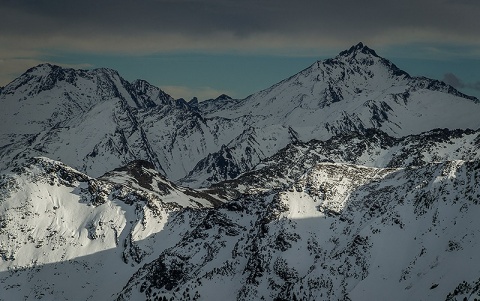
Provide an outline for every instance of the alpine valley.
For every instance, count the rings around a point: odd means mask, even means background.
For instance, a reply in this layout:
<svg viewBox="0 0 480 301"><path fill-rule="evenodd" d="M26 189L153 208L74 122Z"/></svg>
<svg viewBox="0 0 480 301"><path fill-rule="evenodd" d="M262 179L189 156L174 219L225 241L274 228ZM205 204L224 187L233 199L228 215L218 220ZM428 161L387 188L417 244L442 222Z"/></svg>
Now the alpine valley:
<svg viewBox="0 0 480 301"><path fill-rule="evenodd" d="M112 69L77 70L44 64L32 68L0 90L0 300L405 300L480 300L480 100L463 94L441 81L410 75L360 42L333 58L317 62L297 74L242 100L223 95L206 101L175 99L144 80L128 82Z"/></svg>

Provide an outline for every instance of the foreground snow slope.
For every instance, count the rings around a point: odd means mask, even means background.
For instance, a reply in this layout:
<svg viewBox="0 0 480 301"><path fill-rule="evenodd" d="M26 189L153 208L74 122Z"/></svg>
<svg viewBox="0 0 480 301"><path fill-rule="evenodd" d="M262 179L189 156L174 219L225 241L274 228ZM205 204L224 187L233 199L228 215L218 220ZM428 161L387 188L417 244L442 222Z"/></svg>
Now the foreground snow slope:
<svg viewBox="0 0 480 301"><path fill-rule="evenodd" d="M256 300L262 297L266 300L367 300L378 299L401 300L460 300L464 297L479 297L480 268L476 254L480 253L478 216L480 212L480 162L459 160L431 163L418 167L384 169L337 163L316 163L291 184L272 190L252 192L215 208L210 205L216 200L204 193L177 187L158 175L147 162L138 161L94 179L50 159L36 158L24 167L1 176L0 283L3 299L49 300L100 299L139 300L161 298L211 300Z"/></svg>
<svg viewBox="0 0 480 301"><path fill-rule="evenodd" d="M177 245L164 251L157 259L139 269L119 296L119 300L153 300L160 298L211 300L443 300L451 293L461 300L462 296L480 297L480 291L474 284L480 280L480 264L476 255L480 252L478 214L480 214L480 161L452 161L428 164L422 167L391 169L371 168L345 164L323 163L316 165L286 190L240 198L214 210L209 210L200 223L181 239ZM455 289L464 281L470 285L467 293Z"/></svg>
<svg viewBox="0 0 480 301"><path fill-rule="evenodd" d="M143 161L135 161L124 167L106 174L100 178L94 179L61 163L44 158L34 158L26 166L0 176L0 275L1 291L0 300L18 300L22 298L33 300L43 297L48 300L67 300L108 299L120 290L122 286L141 264L150 261L166 248L175 244L189 227L184 223L189 214L184 212L178 225L174 226L177 214L185 208L193 211L220 203L217 199L201 192L178 187L167 181L153 169L153 165Z"/></svg>

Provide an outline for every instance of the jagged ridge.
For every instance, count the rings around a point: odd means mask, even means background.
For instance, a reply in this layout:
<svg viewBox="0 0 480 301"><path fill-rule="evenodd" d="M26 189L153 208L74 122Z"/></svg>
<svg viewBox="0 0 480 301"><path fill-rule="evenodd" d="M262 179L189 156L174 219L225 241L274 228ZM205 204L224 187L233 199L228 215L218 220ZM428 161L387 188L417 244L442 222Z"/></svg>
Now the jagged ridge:
<svg viewBox="0 0 480 301"><path fill-rule="evenodd" d="M361 43L331 59L316 62L312 66L273 86L241 100L234 100L224 95L214 100L199 103L174 100L162 91L141 80L130 83L121 78L117 72L109 69L81 70L66 69L46 64L31 69L3 89L0 99L4 108L0 117L0 153L2 169L22 163L24 158L36 156L48 156L66 163L93 176L98 176L115 167L122 166L133 160L143 159L154 163L155 168L171 179L178 180L190 174L203 179L211 178L215 182L230 179L250 169L265 158L271 156L291 142L296 140L327 139L335 135L352 131L363 133L370 128L377 128L395 137L417 134L436 128L467 129L480 127L475 112L480 112L478 100L468 97L439 81L410 76ZM209 170L223 170L212 159L223 160L228 152L233 155L228 169L214 176Z"/></svg>

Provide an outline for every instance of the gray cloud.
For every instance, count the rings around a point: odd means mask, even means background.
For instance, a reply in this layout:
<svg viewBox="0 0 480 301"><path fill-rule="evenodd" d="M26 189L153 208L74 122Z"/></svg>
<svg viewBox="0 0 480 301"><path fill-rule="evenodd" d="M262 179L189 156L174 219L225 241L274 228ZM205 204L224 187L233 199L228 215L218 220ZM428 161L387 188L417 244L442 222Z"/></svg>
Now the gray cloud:
<svg viewBox="0 0 480 301"><path fill-rule="evenodd" d="M2 11L0 27L4 33L13 36L53 38L63 37L83 39L113 35L126 38L137 35L161 37L175 35L198 41L204 39L209 42L209 37L221 35L232 37L239 40L260 36L279 36L288 41L300 36L310 39L316 37L323 41L334 41L346 45L362 40L393 43L397 40L412 39L423 39L427 34L468 41L475 41L474 37L480 36L480 1L420 0L390 1L371 0L367 1L349 0L337 1L245 0L241 1L223 0L145 0L141 1L121 0L92 0L76 1L54 0L26 0L22 1L0 0ZM305 41L307 46L312 42Z"/></svg>
<svg viewBox="0 0 480 301"><path fill-rule="evenodd" d="M474 83L472 85L471 83L471 88L476 90L479 91L480 91L480 81L478 81Z"/></svg>
<svg viewBox="0 0 480 301"><path fill-rule="evenodd" d="M467 82L466 87L472 89L479 91L480 91L480 81L477 81L473 83L468 83Z"/></svg>
<svg viewBox="0 0 480 301"><path fill-rule="evenodd" d="M446 73L445 75L444 73L443 82L457 89L464 88L465 86L465 84L456 76L452 73Z"/></svg>
<svg viewBox="0 0 480 301"><path fill-rule="evenodd" d="M457 89L460 89L465 88L480 91L480 81L478 81L471 83L464 83L462 80L452 73L446 73L445 75L444 73L443 81L448 84Z"/></svg>

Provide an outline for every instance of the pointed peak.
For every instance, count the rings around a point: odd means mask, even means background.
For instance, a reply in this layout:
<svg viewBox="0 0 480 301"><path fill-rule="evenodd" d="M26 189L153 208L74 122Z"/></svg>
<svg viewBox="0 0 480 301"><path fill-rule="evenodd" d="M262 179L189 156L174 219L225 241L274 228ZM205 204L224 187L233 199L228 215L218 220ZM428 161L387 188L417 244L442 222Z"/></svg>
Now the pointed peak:
<svg viewBox="0 0 480 301"><path fill-rule="evenodd" d="M231 97L225 94L222 94L215 99L216 100L228 100L232 99Z"/></svg>
<svg viewBox="0 0 480 301"><path fill-rule="evenodd" d="M39 64L36 66L30 69L54 69L61 68L60 66L53 64L46 62L48 63L43 63Z"/></svg>
<svg viewBox="0 0 480 301"><path fill-rule="evenodd" d="M43 63L29 69L24 73L29 74L47 74L55 70L61 70L62 68L62 67L48 63Z"/></svg>
<svg viewBox="0 0 480 301"><path fill-rule="evenodd" d="M137 79L133 81L132 80L131 84L136 90L138 92L142 94L148 93L148 91L158 91L156 90L163 92L161 89L155 86L154 86L147 81L143 79Z"/></svg>
<svg viewBox="0 0 480 301"><path fill-rule="evenodd" d="M195 106L194 107L198 106L198 104L199 102L197 97L193 97L189 102L188 100L188 104L191 106Z"/></svg>
<svg viewBox="0 0 480 301"><path fill-rule="evenodd" d="M60 67L55 65L54 65L50 63L41 63L31 69L40 69L49 68Z"/></svg>
<svg viewBox="0 0 480 301"><path fill-rule="evenodd" d="M343 56L346 57L355 55L359 53L367 54L368 55L372 55L376 57L378 57L378 56L374 50L365 45L361 42L359 42L359 43L351 47L350 48L350 49L340 52L339 56Z"/></svg>

